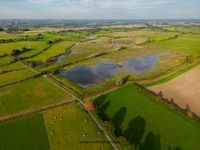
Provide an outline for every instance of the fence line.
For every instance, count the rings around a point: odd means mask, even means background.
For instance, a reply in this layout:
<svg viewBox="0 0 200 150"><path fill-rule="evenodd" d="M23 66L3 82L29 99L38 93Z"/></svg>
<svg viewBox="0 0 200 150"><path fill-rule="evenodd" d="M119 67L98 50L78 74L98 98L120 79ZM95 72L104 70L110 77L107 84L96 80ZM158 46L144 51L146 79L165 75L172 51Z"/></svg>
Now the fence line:
<svg viewBox="0 0 200 150"><path fill-rule="evenodd" d="M172 97L171 99L165 98L164 98L161 90L160 93L157 93L148 89L137 83L134 83L134 85L140 89L142 89L143 92L146 93L151 96L155 98L153 99L155 99L161 102L162 104L166 104L171 106L177 110L179 112L183 113L184 115L189 117L199 122L200 124L200 116L198 115L194 112L193 113L191 109L190 111L190 106L188 105L187 104L185 108L183 108L176 103Z"/></svg>

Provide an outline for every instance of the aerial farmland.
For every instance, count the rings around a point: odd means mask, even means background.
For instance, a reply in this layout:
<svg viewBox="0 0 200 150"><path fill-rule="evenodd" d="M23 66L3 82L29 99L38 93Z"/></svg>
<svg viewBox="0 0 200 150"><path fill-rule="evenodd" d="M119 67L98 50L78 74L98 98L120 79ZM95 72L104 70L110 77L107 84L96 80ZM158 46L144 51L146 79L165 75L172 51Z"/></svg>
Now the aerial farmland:
<svg viewBox="0 0 200 150"><path fill-rule="evenodd" d="M196 0L175 0L126 0L122 1L116 0L53 0L0 0L0 150L200 150L200 15L200 2Z"/></svg>
<svg viewBox="0 0 200 150"><path fill-rule="evenodd" d="M13 23L11 28L10 22L0 22L0 123L0 150L75 150L80 149L127 150L131 149L138 150L200 150L200 65L200 25L198 21L191 22L187 20L158 22L141 21L124 23L114 20L110 22L87 21L83 23L74 21L61 23L48 20L29 20L22 23Z"/></svg>

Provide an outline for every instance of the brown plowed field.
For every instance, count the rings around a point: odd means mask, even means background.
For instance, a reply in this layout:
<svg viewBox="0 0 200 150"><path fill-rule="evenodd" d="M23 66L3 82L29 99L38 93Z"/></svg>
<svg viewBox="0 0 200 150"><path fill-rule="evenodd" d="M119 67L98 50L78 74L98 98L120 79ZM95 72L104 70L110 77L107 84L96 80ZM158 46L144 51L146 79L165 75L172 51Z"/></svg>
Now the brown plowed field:
<svg viewBox="0 0 200 150"><path fill-rule="evenodd" d="M172 80L162 84L150 87L148 88L151 90L157 93L158 93L161 91L163 92L163 96L166 98L173 98L175 103L184 108L186 105L187 104L189 105L191 110L197 114L200 115L200 65L193 69L183 74Z"/></svg>

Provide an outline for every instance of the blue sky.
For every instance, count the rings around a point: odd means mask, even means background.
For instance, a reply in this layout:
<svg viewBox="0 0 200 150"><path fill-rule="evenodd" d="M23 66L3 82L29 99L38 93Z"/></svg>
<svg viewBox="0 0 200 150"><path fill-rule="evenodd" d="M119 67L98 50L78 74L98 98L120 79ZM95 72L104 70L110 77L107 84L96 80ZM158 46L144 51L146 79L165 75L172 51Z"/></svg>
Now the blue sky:
<svg viewBox="0 0 200 150"><path fill-rule="evenodd" d="M39 19L44 19L42 18L51 19L188 19L200 19L200 0L0 0L0 19L12 18Z"/></svg>

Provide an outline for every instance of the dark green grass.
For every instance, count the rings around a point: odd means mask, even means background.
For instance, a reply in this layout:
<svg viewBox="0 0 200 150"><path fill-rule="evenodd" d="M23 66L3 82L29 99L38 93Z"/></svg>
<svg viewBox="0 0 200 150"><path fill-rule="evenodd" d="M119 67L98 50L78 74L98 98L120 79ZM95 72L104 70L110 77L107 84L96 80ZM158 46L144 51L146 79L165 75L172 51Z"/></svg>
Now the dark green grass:
<svg viewBox="0 0 200 150"><path fill-rule="evenodd" d="M47 132L46 129L44 122L43 116L42 114L38 114L33 116L17 120L11 121L5 123L1 123L0 126L0 150L48 150L50 149Z"/></svg>
<svg viewBox="0 0 200 150"><path fill-rule="evenodd" d="M132 143L140 143L136 145L141 149L145 149L145 147L152 148L154 144L156 150L162 149L163 150L168 150L170 146L172 149L176 148L180 148L183 150L200 150L200 125L181 114L169 107L161 104L157 102L150 96L140 92L132 85L128 85L130 86L125 86L104 96L99 97L94 101L101 111L100 115L106 120L111 120L118 128L116 132L119 135L126 135Z"/></svg>

